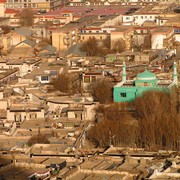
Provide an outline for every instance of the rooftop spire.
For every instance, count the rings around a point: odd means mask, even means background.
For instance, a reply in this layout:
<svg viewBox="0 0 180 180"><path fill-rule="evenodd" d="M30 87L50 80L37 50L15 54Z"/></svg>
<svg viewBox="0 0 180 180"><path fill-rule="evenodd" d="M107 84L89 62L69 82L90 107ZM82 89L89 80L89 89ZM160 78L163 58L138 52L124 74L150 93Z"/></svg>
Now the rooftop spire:
<svg viewBox="0 0 180 180"><path fill-rule="evenodd" d="M126 65L124 61L123 63L123 67L122 80L124 82L126 82Z"/></svg>
<svg viewBox="0 0 180 180"><path fill-rule="evenodd" d="M177 68L176 63L175 61L174 63L173 70L174 68L173 76L173 80L176 85L178 84L177 72Z"/></svg>

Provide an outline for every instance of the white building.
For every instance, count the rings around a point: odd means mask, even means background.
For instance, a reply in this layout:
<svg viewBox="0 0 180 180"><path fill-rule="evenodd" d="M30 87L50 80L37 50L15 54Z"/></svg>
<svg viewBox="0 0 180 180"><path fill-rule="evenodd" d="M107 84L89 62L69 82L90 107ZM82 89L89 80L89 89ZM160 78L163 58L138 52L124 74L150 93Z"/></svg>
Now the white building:
<svg viewBox="0 0 180 180"><path fill-rule="evenodd" d="M134 25L139 25L139 26L143 25L144 22L149 21L155 22L156 18L157 16L158 18L158 14L154 13L139 13L141 14L137 14L133 15L134 21Z"/></svg>
<svg viewBox="0 0 180 180"><path fill-rule="evenodd" d="M158 29L153 32L152 31L151 41L152 45L151 46L152 49L162 49L164 48L171 49L173 45L172 43L173 43L174 32L173 28L169 27L159 27Z"/></svg>

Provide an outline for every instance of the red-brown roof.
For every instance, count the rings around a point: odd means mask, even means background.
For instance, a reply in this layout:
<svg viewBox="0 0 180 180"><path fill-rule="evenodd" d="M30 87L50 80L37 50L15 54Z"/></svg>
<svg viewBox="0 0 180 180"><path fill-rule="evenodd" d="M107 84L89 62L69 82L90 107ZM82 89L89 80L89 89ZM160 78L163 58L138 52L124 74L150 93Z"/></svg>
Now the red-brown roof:
<svg viewBox="0 0 180 180"><path fill-rule="evenodd" d="M6 0L0 0L0 3L6 3Z"/></svg>
<svg viewBox="0 0 180 180"><path fill-rule="evenodd" d="M72 11L68 10L64 10L63 9L62 14L67 13L72 13Z"/></svg>
<svg viewBox="0 0 180 180"><path fill-rule="evenodd" d="M18 11L14 9L6 9L5 12L5 14L15 14L19 12L20 11ZM0 1L1 1L2 0L0 0Z"/></svg>

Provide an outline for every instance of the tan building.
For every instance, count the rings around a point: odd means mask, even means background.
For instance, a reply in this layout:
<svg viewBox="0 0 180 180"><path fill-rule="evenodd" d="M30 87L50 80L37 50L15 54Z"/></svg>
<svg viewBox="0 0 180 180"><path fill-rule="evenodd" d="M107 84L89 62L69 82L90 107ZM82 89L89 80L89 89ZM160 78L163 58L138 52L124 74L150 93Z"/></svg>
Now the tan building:
<svg viewBox="0 0 180 180"><path fill-rule="evenodd" d="M19 69L18 68L4 69L3 65L0 70L0 84L1 86L5 86L7 84L11 83L16 82L18 77L19 71Z"/></svg>
<svg viewBox="0 0 180 180"><path fill-rule="evenodd" d="M121 27L120 27L110 33L111 47L113 47L113 46L116 41L120 39L124 40L125 46L125 50L131 50L132 41L133 29L130 27L123 26Z"/></svg>
<svg viewBox="0 0 180 180"><path fill-rule="evenodd" d="M0 29L0 50L2 50L3 46L3 32L1 28Z"/></svg>
<svg viewBox="0 0 180 180"><path fill-rule="evenodd" d="M20 27L22 28L19 28L13 32L12 33L12 45L16 45L21 42L27 39L28 38L32 37L35 33L32 31L31 30L31 29L24 27Z"/></svg>
<svg viewBox="0 0 180 180"><path fill-rule="evenodd" d="M30 8L42 10L47 10L47 11L51 9L53 9L63 4L61 3L63 2L56 0L33 0L29 1L25 0L7 0L6 5L7 8L17 9Z"/></svg>
<svg viewBox="0 0 180 180"><path fill-rule="evenodd" d="M21 59L18 58L14 59L16 58L12 58L6 59L5 58L0 60L0 67L6 69L4 68L10 69L15 68L19 69L18 77L21 77L29 73L41 62L40 59L30 58L24 58L26 59L21 58Z"/></svg>
<svg viewBox="0 0 180 180"><path fill-rule="evenodd" d="M7 119L12 121L16 122L17 126L18 125L22 124L20 123L26 120L34 119L39 118L44 118L44 107L42 107L38 104L33 104L35 103L29 104L25 103L25 100L23 103L22 101L20 105L19 103L14 104L10 104L7 110Z"/></svg>
<svg viewBox="0 0 180 180"><path fill-rule="evenodd" d="M4 15L5 8L6 6L5 7L6 3L6 0L0 0L0 17L3 17Z"/></svg>
<svg viewBox="0 0 180 180"><path fill-rule="evenodd" d="M89 39L93 37L95 38L101 43L109 37L109 33L106 33L108 32L102 30L102 28L96 27L92 28L94 27L90 28L84 28L80 34L79 33L80 39L80 41L81 43L88 40Z"/></svg>
<svg viewBox="0 0 180 180"><path fill-rule="evenodd" d="M79 32L77 28L73 27L72 28L67 26L63 28L62 29L52 33L52 43L54 47L56 47L59 52L62 51L67 50L70 46L78 43L80 38L79 39L78 32Z"/></svg>
<svg viewBox="0 0 180 180"><path fill-rule="evenodd" d="M63 51L67 50L70 46L77 44L80 40L80 36L79 35L80 31L84 26L89 24L90 23L91 23L97 19L97 16L87 16L89 17L84 17L76 21L70 23L66 25L60 29L56 31L52 32L52 44L55 48L56 46L57 51Z"/></svg>
<svg viewBox="0 0 180 180"><path fill-rule="evenodd" d="M10 32L9 34L4 35L3 38L3 51L6 52L7 52L11 49L12 45L12 40Z"/></svg>

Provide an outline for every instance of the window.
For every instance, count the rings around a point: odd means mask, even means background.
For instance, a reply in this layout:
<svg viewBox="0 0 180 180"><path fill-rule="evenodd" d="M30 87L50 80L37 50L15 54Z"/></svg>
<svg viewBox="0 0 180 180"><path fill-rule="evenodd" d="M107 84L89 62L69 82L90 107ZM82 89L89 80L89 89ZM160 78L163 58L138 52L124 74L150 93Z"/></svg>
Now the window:
<svg viewBox="0 0 180 180"><path fill-rule="evenodd" d="M120 97L126 97L126 93L120 93Z"/></svg>
<svg viewBox="0 0 180 180"><path fill-rule="evenodd" d="M51 70L50 73L51 76L57 76L58 74L59 73L55 70Z"/></svg>
<svg viewBox="0 0 180 180"><path fill-rule="evenodd" d="M41 76L41 81L48 81L49 79L49 77L47 76Z"/></svg>
<svg viewBox="0 0 180 180"><path fill-rule="evenodd" d="M144 86L148 86L148 83L146 82L144 82Z"/></svg>
<svg viewBox="0 0 180 180"><path fill-rule="evenodd" d="M95 82L96 80L96 76L92 76L92 82Z"/></svg>
<svg viewBox="0 0 180 180"><path fill-rule="evenodd" d="M100 36L100 39L102 39L102 36Z"/></svg>
<svg viewBox="0 0 180 180"><path fill-rule="evenodd" d="M90 83L90 76L84 76L84 83Z"/></svg>
<svg viewBox="0 0 180 180"><path fill-rule="evenodd" d="M143 19L143 16L141 16L141 19Z"/></svg>

